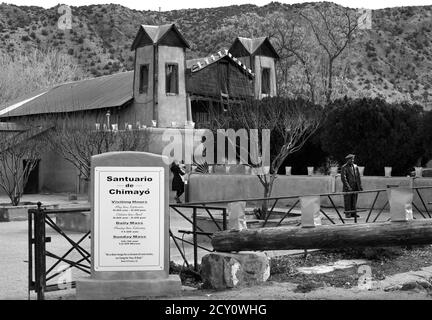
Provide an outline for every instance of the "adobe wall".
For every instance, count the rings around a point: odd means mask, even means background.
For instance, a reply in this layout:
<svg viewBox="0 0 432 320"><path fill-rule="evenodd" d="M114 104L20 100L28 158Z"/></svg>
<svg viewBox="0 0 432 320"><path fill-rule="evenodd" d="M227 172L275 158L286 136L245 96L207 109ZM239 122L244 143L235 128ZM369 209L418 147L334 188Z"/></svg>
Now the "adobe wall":
<svg viewBox="0 0 432 320"><path fill-rule="evenodd" d="M67 192L75 193L77 189L78 177L78 170L72 164L53 152L47 152L42 158L39 165L39 188L40 192L62 193Z"/></svg>
<svg viewBox="0 0 432 320"><path fill-rule="evenodd" d="M189 178L189 202L227 200L263 198L263 188L257 176L250 174L217 174L191 174ZM272 197L290 196L311 195L338 192L342 192L342 184L339 177L327 176L298 176L294 175L290 176L279 175L276 180L273 188ZM364 176L362 180L364 190L370 190L387 189L387 185L391 185L410 186L412 179L407 177L394 177L388 178L384 177ZM377 193L359 194L358 203L358 208L370 208L374 200ZM387 197L386 191L382 191L379 195L375 204L374 208L379 209L386 205ZM414 180L414 186L432 186L432 178L418 178ZM419 190L425 202L432 202L432 189ZM343 207L343 195L337 195L331 197L336 206ZM297 196L293 199L278 201L277 207L283 207L287 205L292 204L297 200ZM328 197L321 197L321 206L326 207L332 206ZM414 201L423 210L422 203L415 192ZM429 204L427 209L432 210L432 205Z"/></svg>

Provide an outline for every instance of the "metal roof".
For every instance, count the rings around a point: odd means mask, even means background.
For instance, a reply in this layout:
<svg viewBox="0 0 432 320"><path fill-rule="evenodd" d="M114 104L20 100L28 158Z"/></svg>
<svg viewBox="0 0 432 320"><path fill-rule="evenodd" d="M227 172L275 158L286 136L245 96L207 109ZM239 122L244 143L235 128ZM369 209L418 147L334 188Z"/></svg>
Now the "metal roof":
<svg viewBox="0 0 432 320"><path fill-rule="evenodd" d="M62 84L46 90L39 90L33 93L1 106L0 107L0 118L39 114L58 113L91 110L121 106L133 98L133 79L134 75L133 70L112 75Z"/></svg>
<svg viewBox="0 0 432 320"><path fill-rule="evenodd" d="M255 77L253 71L245 65L238 59L231 54L227 49L222 49L215 54L208 57L203 58L191 59L186 61L186 65L187 69L190 69L192 73L199 71L226 57L234 63L242 70L251 77Z"/></svg>

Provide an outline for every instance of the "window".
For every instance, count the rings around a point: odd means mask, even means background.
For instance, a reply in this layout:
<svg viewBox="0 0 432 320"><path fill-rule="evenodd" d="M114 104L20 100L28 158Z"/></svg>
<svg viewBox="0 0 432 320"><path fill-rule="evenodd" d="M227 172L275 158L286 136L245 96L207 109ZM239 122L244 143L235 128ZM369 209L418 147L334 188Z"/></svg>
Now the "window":
<svg viewBox="0 0 432 320"><path fill-rule="evenodd" d="M149 66L147 63L146 65L142 65L140 66L139 85L139 93L142 94L146 94L148 93L149 75Z"/></svg>
<svg viewBox="0 0 432 320"><path fill-rule="evenodd" d="M261 83L261 93L264 94L270 94L270 68L262 68Z"/></svg>
<svg viewBox="0 0 432 320"><path fill-rule="evenodd" d="M221 94L229 95L228 87L229 89L229 64L226 62L220 62L219 65L220 82Z"/></svg>
<svg viewBox="0 0 432 320"><path fill-rule="evenodd" d="M166 64L166 93L169 94L178 94L178 64Z"/></svg>

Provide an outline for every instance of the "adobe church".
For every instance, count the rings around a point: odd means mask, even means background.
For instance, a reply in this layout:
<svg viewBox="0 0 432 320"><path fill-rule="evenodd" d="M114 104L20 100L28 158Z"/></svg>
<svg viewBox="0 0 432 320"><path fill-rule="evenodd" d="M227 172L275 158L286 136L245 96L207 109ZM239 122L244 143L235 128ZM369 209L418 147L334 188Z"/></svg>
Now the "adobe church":
<svg viewBox="0 0 432 320"><path fill-rule="evenodd" d="M221 112L230 105L234 105L246 98L260 98L277 95L276 78L276 62L280 58L267 37L253 39L237 37L229 49L221 49L208 57L186 60L186 51L190 48L189 44L174 24L158 26L141 25L131 47L135 54L134 70L106 76L62 84L37 91L0 107L0 122L18 123L24 119L33 119L52 115L70 117L79 117L109 129L115 124L120 130L131 124L133 129L151 128L182 128L189 127L195 123L205 127L205 122L209 120L209 111ZM36 179L36 191L71 192L76 190L76 170L64 160L53 154L48 154L40 162L31 179Z"/></svg>

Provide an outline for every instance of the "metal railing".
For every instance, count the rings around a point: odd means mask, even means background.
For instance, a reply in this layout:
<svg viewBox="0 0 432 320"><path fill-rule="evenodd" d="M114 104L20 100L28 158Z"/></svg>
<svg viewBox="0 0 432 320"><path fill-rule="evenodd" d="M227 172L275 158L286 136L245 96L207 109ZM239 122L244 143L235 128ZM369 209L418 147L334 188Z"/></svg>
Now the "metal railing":
<svg viewBox="0 0 432 320"><path fill-rule="evenodd" d="M206 232L201 228L197 224L197 209L203 209L207 213L211 220L219 231L227 230L227 208L223 207L216 207L208 206L204 204L199 207L194 205L184 204L170 204L170 208L172 209L186 220L191 224L192 230L180 230L177 232L184 234L193 234L193 242L188 241L184 239L174 235L170 227L170 235L174 242L176 247L180 253L187 267L191 267L186 257L186 253L180 247L177 241L182 241L183 244L186 243L193 246L193 250L194 270L197 271L198 263L198 250L199 248L208 252L212 252L213 251L198 244L198 235L202 235L208 237L210 240L213 233ZM211 210L222 211L222 226L217 222L215 218L211 212ZM181 208L192 209L192 219L188 218L185 213L182 213L179 209Z"/></svg>
<svg viewBox="0 0 432 320"><path fill-rule="evenodd" d="M187 260L185 252L181 250L177 240L187 244L193 246L194 268L196 271L198 263L197 258L199 249L211 252L212 250L200 246L197 240L197 235L204 235L211 239L214 232L210 232L201 228L197 224L197 214L198 210L204 211L215 225L215 231L221 231L222 229L214 217L211 211L214 210L223 212L223 230L227 229L227 206L229 203L246 201L246 202L255 204L267 200L269 209L260 227L267 227L272 218L277 204L284 200L291 200L293 203L287 206L288 207L281 217L272 222L272 227L280 227L287 218L293 216L292 212L298 205L300 201L300 197L307 196L317 196L328 199L330 206L325 208L321 206L320 211L327 220L332 224L347 224L347 218L344 219L333 198L354 194L360 195L367 194L375 194L372 199L371 205L348 213L355 213L353 223L359 223L360 222L356 215L359 212L367 212L367 216L363 223L375 223L389 205L388 198L383 206L377 207L379 197L383 192L387 192L388 188L400 186L387 185L387 189L366 190L364 191L342 192L305 195L294 195L278 197L260 198L242 198L226 200L204 201L191 202L184 204L170 204L170 208L189 222L191 230L186 233L193 234L193 242L184 240L176 236L170 229L170 234L174 241L176 241L176 246L185 262L189 268L190 264ZM424 200L425 195L420 192L422 190L432 190L432 186L420 186L412 188L418 196L421 206L414 201L412 203L413 207L421 217L425 219L432 218L431 213L426 204L432 204ZM332 218L329 209L334 210L336 217ZM191 213L192 208L192 218L187 218ZM301 226L300 221L295 226ZM423 211L419 208L423 206ZM179 230L179 232L184 232L184 230ZM376 215L373 210L377 211Z"/></svg>

